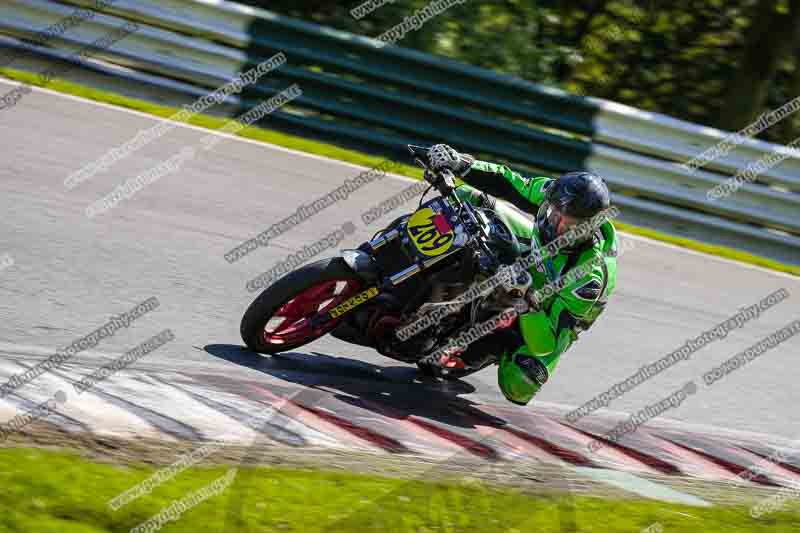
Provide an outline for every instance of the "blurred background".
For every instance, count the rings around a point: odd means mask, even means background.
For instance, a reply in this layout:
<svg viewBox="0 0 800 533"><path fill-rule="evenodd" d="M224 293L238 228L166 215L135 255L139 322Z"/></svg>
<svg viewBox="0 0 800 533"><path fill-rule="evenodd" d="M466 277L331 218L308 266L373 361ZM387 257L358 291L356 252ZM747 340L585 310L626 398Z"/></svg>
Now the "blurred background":
<svg viewBox="0 0 800 533"><path fill-rule="evenodd" d="M787 0L623 1L596 0L574 1L493 0L456 5L402 40L402 46L564 89L572 93L595 96L726 130L739 130L765 111L776 108L800 94L800 2ZM405 16L430 4L428 0L399 0L378 9L358 21L349 12L358 3L292 0L243 0L245 4L264 8L292 17L373 37L402 20ZM787 143L800 136L800 115L791 117L757 135L764 140Z"/></svg>
<svg viewBox="0 0 800 533"><path fill-rule="evenodd" d="M800 135L800 40L800 0L675 0L492 1L421 0L354 2L244 0L237 2L194 0L6 0L0 8L0 46L26 50L0 71L13 78L15 69L37 70L61 61L58 79L174 108L189 104L279 53L284 54L287 63L205 112L210 115L237 116L296 84L303 94L253 124L264 130L407 163L406 145L444 142L484 160L502 162L526 174L553 175L585 168L604 176L622 213L622 229L791 273L800 266L800 168L793 143ZM97 42L127 23L138 29L110 44ZM59 26L59 21L102 7L80 23ZM268 142L309 150L308 142L280 141L273 135ZM729 137L752 124L755 134ZM691 163L711 149L718 152L698 164ZM316 147L313 152L330 156L332 149ZM56 81L39 77L38 84L53 85ZM362 156L348 156L351 162L366 161ZM144 104L120 104L145 110ZM42 39L43 28L56 28Z"/></svg>
<svg viewBox="0 0 800 533"><path fill-rule="evenodd" d="M298 478L280 486L277 474L251 478L172 528L176 531L260 530L359 531L386 524L412 531L595 531L697 531L797 531L797 512L755 522L747 509L702 508L751 500L800 483L796 420L798 340L784 343L712 386L700 378L800 316L800 159L793 149L800 134L800 0L588 0L582 1L402 0L0 0L0 133L4 156L0 169L0 381L6 382L151 296L164 303L156 312L0 400L0 429L66 389L62 413L38 420L0 447L0 531L128 531L209 477L199 467L115 516L104 503L148 476L152 469L104 468L84 458L63 460L24 448L31 443L92 448L94 458L168 464L200 442L224 441L242 447L244 465L263 450L276 451L267 463L303 466ZM613 306L573 349L553 379L527 410L508 404L499 391L494 367L447 386L420 383L414 366L397 364L369 349L326 337L281 357L265 358L241 348L240 319L254 296L246 283L287 264L345 221L357 229L335 248L356 246L417 203L405 194L421 176L405 146L442 143L533 177L586 169L602 174L611 189L624 254ZM415 475L456 452L459 469L492 480L507 461L532 467L508 482L569 493L567 500L499 500L493 492L478 509L473 485L443 501L430 488L394 484L384 499L374 483L357 485L351 476L326 481L305 471L306 465ZM729 318L781 288L793 297L674 368L574 424L563 416ZM702 385L694 397L616 443L588 456L587 447L632 414L690 384ZM176 340L78 397L72 385L164 328L174 329ZM309 217L294 216L372 166L392 173ZM265 63L276 68L200 112L177 114ZM251 123L242 116L294 88L299 90ZM269 409L276 418L257 431L248 421ZM280 227L280 234L252 250L245 244ZM85 211L111 197L114 205L102 214ZM388 205L394 210L368 222L364 216ZM363 456L391 458L384 471ZM548 514L516 520L536 507ZM742 489L743 478L771 462ZM249 254L231 262L229 253L240 248ZM630 494L663 501L643 503Z"/></svg>

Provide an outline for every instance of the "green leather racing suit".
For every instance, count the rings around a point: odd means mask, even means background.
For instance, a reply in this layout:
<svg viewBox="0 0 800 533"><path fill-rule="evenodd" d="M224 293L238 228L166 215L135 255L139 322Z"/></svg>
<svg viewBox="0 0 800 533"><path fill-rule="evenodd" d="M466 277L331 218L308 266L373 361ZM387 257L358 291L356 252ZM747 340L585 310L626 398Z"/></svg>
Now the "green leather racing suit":
<svg viewBox="0 0 800 533"><path fill-rule="evenodd" d="M523 405L531 400L553 373L562 354L568 350L581 332L589 328L603 311L609 297L615 290L617 245L616 231L610 221L605 221L587 242L560 250L553 256L545 259L541 273L534 265L528 270L533 279L532 288L538 290L548 285L555 288L538 306L519 316L519 329L495 332L472 344L461 357L468 365L471 356L493 352L492 358L499 363L498 380L501 391L510 402ZM529 252L533 247L544 248L533 218L545 196L543 190L553 179L545 177L526 178L504 166L476 160L462 179L466 184L455 189L459 198L477 206L490 205L516 236L522 246L523 253ZM535 379L520 371L520 365L536 366ZM572 270L576 279L561 286L557 283ZM543 365L536 364L527 358L537 358Z"/></svg>

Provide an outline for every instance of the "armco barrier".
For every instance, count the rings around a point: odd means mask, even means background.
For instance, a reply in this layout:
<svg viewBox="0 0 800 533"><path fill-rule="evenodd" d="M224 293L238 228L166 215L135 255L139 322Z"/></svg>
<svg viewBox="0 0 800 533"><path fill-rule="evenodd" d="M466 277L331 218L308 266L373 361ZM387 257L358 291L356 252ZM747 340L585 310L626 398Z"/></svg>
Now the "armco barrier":
<svg viewBox="0 0 800 533"><path fill-rule="evenodd" d="M800 265L800 159L791 156L730 197L710 202L705 192L778 146L750 139L692 174L680 165L723 139L727 133L603 100L574 96L559 90L395 46L380 47L376 41L229 2L189 0L117 0L98 15L60 35L36 52L63 58L128 21L138 22L143 29L99 53L94 68L191 95L204 94L229 80L239 72L282 50L289 62L231 101L247 108L297 82L304 95L265 119L265 125L299 129L401 156L404 143L446 142L477 155L551 173L587 167L603 174L613 191L615 202L624 207L623 219L739 248ZM94 7L94 0L5 0L0 8L0 32L17 42L71 14L77 7Z"/></svg>

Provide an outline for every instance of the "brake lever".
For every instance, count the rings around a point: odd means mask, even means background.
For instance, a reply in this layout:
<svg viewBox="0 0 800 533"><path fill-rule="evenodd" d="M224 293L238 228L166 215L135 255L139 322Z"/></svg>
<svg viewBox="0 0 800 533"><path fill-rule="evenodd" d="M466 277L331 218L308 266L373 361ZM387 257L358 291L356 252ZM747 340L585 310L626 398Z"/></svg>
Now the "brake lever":
<svg viewBox="0 0 800 533"><path fill-rule="evenodd" d="M440 173L445 183L451 188L455 188L455 177L453 173L448 169L443 169Z"/></svg>

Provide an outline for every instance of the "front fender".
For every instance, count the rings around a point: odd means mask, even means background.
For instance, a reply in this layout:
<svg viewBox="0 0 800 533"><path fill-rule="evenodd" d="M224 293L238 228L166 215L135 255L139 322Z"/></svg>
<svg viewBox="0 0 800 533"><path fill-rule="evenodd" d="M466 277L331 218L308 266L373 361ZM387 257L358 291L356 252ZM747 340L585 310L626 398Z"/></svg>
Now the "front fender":
<svg viewBox="0 0 800 533"><path fill-rule="evenodd" d="M361 278L371 284L376 284L380 282L381 276L376 264L371 255L360 250L353 249L341 250L341 257L350 268Z"/></svg>

